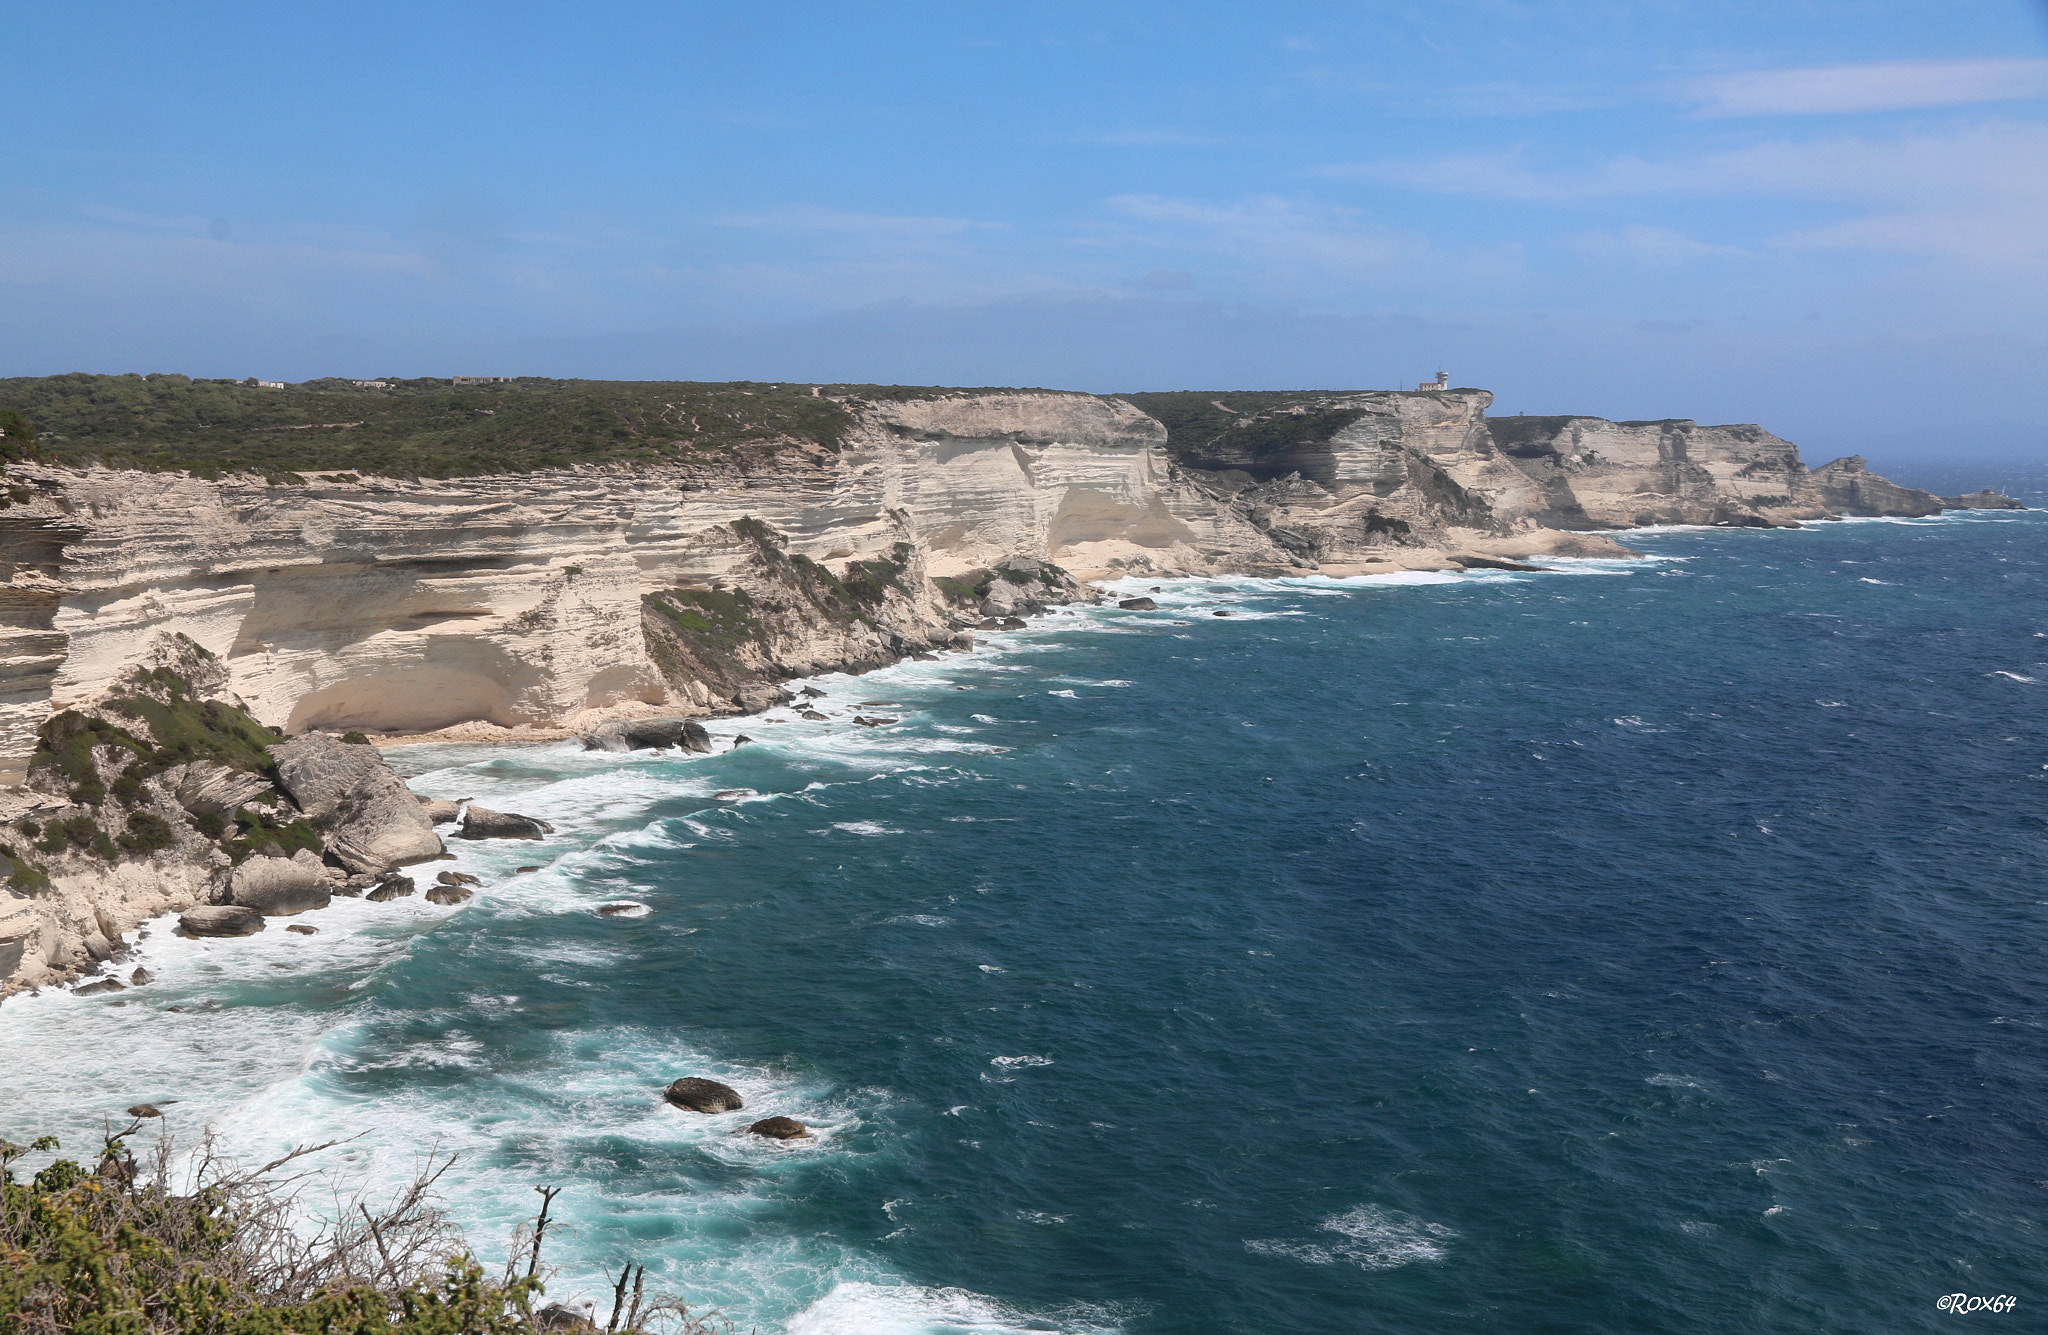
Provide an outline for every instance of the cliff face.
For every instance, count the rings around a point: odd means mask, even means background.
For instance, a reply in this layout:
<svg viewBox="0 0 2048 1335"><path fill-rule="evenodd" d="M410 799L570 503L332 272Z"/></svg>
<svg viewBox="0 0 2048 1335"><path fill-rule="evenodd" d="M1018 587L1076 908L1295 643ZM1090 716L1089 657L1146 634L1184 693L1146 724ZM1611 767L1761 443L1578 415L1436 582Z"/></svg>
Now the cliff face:
<svg viewBox="0 0 2048 1335"><path fill-rule="evenodd" d="M1670 523L1784 524L1835 513L1932 514L1942 502L1870 475L1855 457L1807 470L1792 445L1756 427L1488 417L1489 393L1461 392L1131 397L1006 390L826 404L846 428L830 438L762 433L708 457L442 480L237 474L224 478L26 464L9 467L0 509L0 781L19 784L63 711L96 709L176 645L193 690L257 728L416 734L455 727L497 737L559 736L618 713L710 714L762 708L788 676L869 666L964 645L980 620L1095 595L1075 581L1127 574L1366 572L1445 568L1547 554L1623 554L1599 529ZM218 897L232 852L211 835L205 858L63 843L47 913L13 895L0 904L0 925L40 914L44 978L91 965L86 942L145 914ZM144 796L173 825L194 808L151 769ZM25 939L0 930L0 992ZM0 823L58 799L15 793ZM67 788L62 820L86 820L95 803Z"/></svg>
<svg viewBox="0 0 2048 1335"><path fill-rule="evenodd" d="M0 778L18 779L40 723L54 711L93 700L162 633L181 632L221 659L229 691L266 725L418 733L474 721L506 729L577 727L591 712L643 706L719 712L747 679L870 664L945 644L986 605L969 594L1006 557L1046 558L1080 574L1443 568L1460 552L1511 555L1621 550L1578 531L1671 523L1783 523L1835 513L1934 514L1941 501L1873 477L1853 458L1806 470L1792 445L1755 427L1486 417L1487 392L1308 395L1284 409L1242 413L1218 399L1212 428L1188 445L1128 402L1072 393L1000 392L847 404L854 424L835 452L809 440L771 441L713 463L568 469L440 482L359 478L294 484L18 464L0 521Z"/></svg>
<svg viewBox="0 0 2048 1335"><path fill-rule="evenodd" d="M1663 524L1780 525L1841 514L1918 516L1936 514L1943 508L1939 498L1866 474L1861 457L1842 458L1809 471L1794 446L1754 425L1702 426L1688 419L1620 423L1593 418L1498 418L1489 425L1499 448L1525 472L1543 482L1552 501L1535 517L1560 528L1621 528Z"/></svg>

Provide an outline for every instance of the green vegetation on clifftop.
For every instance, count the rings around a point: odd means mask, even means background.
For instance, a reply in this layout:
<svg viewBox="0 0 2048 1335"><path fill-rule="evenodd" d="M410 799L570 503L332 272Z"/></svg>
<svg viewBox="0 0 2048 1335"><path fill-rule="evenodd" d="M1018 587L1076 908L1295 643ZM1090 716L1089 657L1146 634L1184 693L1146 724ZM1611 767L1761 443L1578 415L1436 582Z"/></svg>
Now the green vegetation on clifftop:
<svg viewBox="0 0 2048 1335"><path fill-rule="evenodd" d="M22 421L19 430L7 426L2 451L70 465L96 460L115 465L203 472L254 470L279 483L315 479L354 482L353 474L448 477L524 471L581 464L646 464L708 458L748 447L795 440L835 451L851 419L844 406L803 386L736 383L586 381L525 378L510 383L457 387L442 379L390 380L386 389L363 389L344 379L315 380L279 389L166 374L112 376L79 374L0 380L0 422ZM879 387L846 386L835 390L883 393Z"/></svg>

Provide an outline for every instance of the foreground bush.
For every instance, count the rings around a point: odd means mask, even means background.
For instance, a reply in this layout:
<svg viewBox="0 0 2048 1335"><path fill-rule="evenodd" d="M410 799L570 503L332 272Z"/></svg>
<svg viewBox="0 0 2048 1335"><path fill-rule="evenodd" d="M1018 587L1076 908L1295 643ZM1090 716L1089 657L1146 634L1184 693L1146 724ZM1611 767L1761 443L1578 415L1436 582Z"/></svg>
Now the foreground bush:
<svg viewBox="0 0 2048 1335"><path fill-rule="evenodd" d="M298 1197L308 1179L299 1161L338 1142L304 1148L253 1171L241 1171L203 1143L194 1164L174 1175L171 1138L161 1136L149 1166L140 1165L124 1143L141 1124L107 1135L93 1167L61 1158L23 1182L12 1169L24 1153L58 1149L48 1136L25 1148L0 1140L0 1335L529 1335L534 1331L639 1333L665 1328L686 1335L730 1335L718 1316L696 1317L678 1300L644 1294L644 1273L627 1264L618 1279L610 1322L600 1328L569 1308L537 1306L544 1288L541 1256L554 1189L543 1190L543 1211L514 1241L514 1261L496 1279L489 1276L433 1201L432 1186L454 1160L429 1158L408 1188L388 1203L336 1197L330 1219L301 1210ZM183 1195L170 1186L180 1175L194 1185Z"/></svg>

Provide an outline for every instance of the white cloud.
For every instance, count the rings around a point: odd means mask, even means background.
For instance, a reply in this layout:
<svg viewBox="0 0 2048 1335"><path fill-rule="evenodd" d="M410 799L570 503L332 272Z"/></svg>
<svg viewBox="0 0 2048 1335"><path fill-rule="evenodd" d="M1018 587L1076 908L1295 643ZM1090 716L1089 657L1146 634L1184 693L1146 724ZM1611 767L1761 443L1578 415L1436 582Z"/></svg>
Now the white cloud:
<svg viewBox="0 0 2048 1335"><path fill-rule="evenodd" d="M2048 98L2048 59L2011 58L2003 59L1916 60L1733 73L1695 80L1681 88L1682 95L1699 103L1700 114L1716 117L1856 113Z"/></svg>
<svg viewBox="0 0 2048 1335"><path fill-rule="evenodd" d="M1780 236L1776 243L1796 247L1843 247L1932 254L1993 263L2048 258L2048 124L2020 121L1992 122L1884 137L1843 136L1801 141L1771 141L1737 149L1656 160L1622 156L1585 169L1548 171L1529 165L1520 155L1458 155L1423 160L1334 166L1321 173L1334 178L1377 181L1423 191L1567 205L1629 196L1740 199L1765 198L1835 204L1864 211L1864 216Z"/></svg>

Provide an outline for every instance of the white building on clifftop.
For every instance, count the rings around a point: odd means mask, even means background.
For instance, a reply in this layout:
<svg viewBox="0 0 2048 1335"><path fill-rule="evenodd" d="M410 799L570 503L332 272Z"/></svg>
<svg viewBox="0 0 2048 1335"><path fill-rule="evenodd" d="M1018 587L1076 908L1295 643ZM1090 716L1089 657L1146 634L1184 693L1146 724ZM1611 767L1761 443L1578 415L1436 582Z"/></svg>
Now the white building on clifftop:
<svg viewBox="0 0 2048 1335"><path fill-rule="evenodd" d="M1420 391L1444 391L1448 389L1449 378L1447 373L1440 370L1433 382L1420 382L1416 388Z"/></svg>

